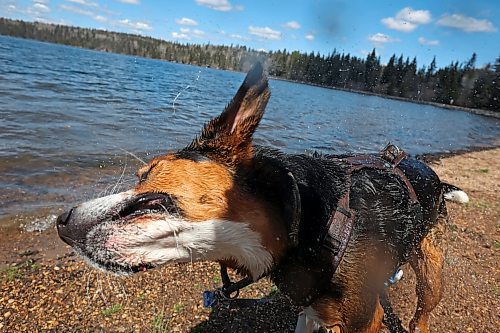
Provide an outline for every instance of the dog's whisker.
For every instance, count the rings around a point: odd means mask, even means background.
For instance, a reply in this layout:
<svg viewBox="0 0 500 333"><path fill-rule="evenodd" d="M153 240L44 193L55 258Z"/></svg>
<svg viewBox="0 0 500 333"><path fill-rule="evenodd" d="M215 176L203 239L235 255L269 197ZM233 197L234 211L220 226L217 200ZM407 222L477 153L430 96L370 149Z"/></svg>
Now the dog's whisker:
<svg viewBox="0 0 500 333"><path fill-rule="evenodd" d="M97 278L98 285L98 289L96 291L97 295L100 296L100 297L107 306L108 302L106 297L103 292L103 288L101 278L101 274L99 271Z"/></svg>
<svg viewBox="0 0 500 333"><path fill-rule="evenodd" d="M117 282L119 286L122 290L122 292L124 296L125 299L128 300L128 293L125 287L125 285L122 279L118 279Z"/></svg>
<svg viewBox="0 0 500 333"><path fill-rule="evenodd" d="M181 94L185 91L191 87L191 85L188 85L178 93L174 99L172 103L173 114L174 113L176 112L175 106L175 103ZM199 71L197 76L193 81L193 82L197 82L199 80L201 71Z"/></svg>
<svg viewBox="0 0 500 333"><path fill-rule="evenodd" d="M119 178L114 186L111 191L111 195L112 194L118 193L114 191L118 188L117 187L123 179L125 172L127 168L127 161L125 161L123 169L121 174Z"/></svg>
<svg viewBox="0 0 500 333"><path fill-rule="evenodd" d="M128 154L140 162L144 165L148 164L143 160L133 153L129 151L122 148L118 148Z"/></svg>
<svg viewBox="0 0 500 333"><path fill-rule="evenodd" d="M93 276L93 272L91 272L89 268L86 268L85 271L84 275L86 276L86 296L89 297L90 295L90 289L91 277Z"/></svg>
<svg viewBox="0 0 500 333"><path fill-rule="evenodd" d="M179 250L179 244L177 234L174 228L171 227L168 217L166 217L165 220L167 223L169 227L172 231L173 232L177 250ZM167 209L164 205L160 204L160 206L168 215L169 213Z"/></svg>

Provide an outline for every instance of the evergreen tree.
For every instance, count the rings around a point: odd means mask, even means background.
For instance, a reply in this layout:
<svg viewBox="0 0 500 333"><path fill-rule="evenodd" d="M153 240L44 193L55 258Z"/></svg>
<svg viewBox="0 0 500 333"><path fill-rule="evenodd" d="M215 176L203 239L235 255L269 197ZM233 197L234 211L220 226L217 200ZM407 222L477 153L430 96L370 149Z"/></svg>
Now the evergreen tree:
<svg viewBox="0 0 500 333"><path fill-rule="evenodd" d="M376 56L376 52L374 48L373 50L367 57L365 63L364 78L365 82L364 86L365 90L369 91L373 91L374 87L378 84L380 68L379 60Z"/></svg>

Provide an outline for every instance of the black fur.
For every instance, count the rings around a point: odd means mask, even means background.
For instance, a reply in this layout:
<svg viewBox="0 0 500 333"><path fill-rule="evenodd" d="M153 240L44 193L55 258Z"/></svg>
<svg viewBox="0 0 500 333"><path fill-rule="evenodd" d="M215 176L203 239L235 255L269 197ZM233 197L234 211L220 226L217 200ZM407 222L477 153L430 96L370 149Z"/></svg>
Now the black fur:
<svg viewBox="0 0 500 333"><path fill-rule="evenodd" d="M272 272L272 278L281 290L288 294L296 304L309 305L328 288L329 292L342 293L343 286L340 282L334 289L329 282L335 283L334 273L331 267L331 254L320 246L320 237L330 216L336 207L339 199L347 189L347 181L350 164L333 155L295 155L287 154L268 148L256 147L253 164L238 171L237 176L253 195L261 198L277 207L281 207L285 223L291 219L286 214L292 191L286 179L287 172L292 172L297 182L301 199L301 216L299 238L299 246L290 250L285 257ZM357 247L356 243L366 240L379 244L390 257L393 262L394 270L407 260L408 254L425 236L436 221L442 199L441 182L435 173L425 164L414 159L404 159L399 166L413 186L422 208L421 213L412 203L406 186L400 177L385 171L372 169L362 169L353 173L351 180L350 206L356 213L356 219L349 247ZM347 252L345 259L349 260Z"/></svg>

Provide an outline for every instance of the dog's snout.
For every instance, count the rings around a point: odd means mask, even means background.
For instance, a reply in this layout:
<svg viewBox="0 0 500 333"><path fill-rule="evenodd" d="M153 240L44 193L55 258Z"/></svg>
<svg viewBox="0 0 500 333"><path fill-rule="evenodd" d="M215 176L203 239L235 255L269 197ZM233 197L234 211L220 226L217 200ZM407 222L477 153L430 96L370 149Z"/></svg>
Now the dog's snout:
<svg viewBox="0 0 500 333"><path fill-rule="evenodd" d="M56 221L58 226L63 226L67 225L68 222L70 218L74 208L73 208L68 211L65 212L58 216L57 221Z"/></svg>
<svg viewBox="0 0 500 333"><path fill-rule="evenodd" d="M58 216L56 222L56 227L59 235L62 240L73 247L76 243L75 239L78 235L74 233L79 229L74 227L74 222L70 223L73 214L75 209L75 207Z"/></svg>

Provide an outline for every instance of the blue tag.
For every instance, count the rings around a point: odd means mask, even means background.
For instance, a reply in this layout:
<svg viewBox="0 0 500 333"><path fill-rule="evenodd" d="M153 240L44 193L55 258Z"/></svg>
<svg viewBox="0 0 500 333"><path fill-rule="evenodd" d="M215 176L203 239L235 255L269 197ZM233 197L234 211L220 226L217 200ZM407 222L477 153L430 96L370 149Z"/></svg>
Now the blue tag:
<svg viewBox="0 0 500 333"><path fill-rule="evenodd" d="M217 300L217 297L215 292L213 291L204 291L203 294L203 301L204 307L208 308L209 307L213 307L215 304Z"/></svg>
<svg viewBox="0 0 500 333"><path fill-rule="evenodd" d="M401 279L403 275L403 272L399 267L394 274L384 283L386 287L388 287L396 283Z"/></svg>

